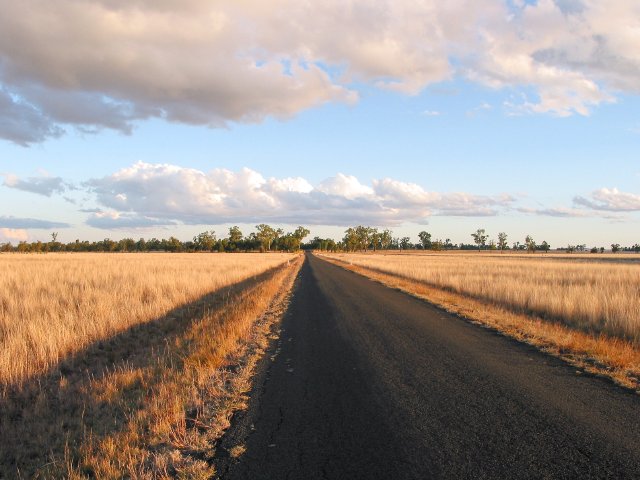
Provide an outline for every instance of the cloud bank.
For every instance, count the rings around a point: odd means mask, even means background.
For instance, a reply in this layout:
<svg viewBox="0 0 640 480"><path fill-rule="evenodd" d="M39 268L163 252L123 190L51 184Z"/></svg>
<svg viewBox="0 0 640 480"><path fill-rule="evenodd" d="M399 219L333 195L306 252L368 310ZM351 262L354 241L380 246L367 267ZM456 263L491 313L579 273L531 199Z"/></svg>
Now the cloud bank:
<svg viewBox="0 0 640 480"><path fill-rule="evenodd" d="M196 169L167 164L154 164L139 162L111 175L86 182L85 187L91 192L102 209L91 213L87 224L101 228L127 228L177 224L217 224L229 222L249 222L264 221L313 225L350 225L358 223L377 225L397 225L407 222L420 222L432 215L478 216L497 215L509 208L515 199L508 195L488 196L465 193L443 193L426 191L419 185L386 178L373 181L371 186L361 183L356 177L340 173L313 186L302 177L280 178L264 178L260 173L247 168L234 172L224 169L215 169L208 173Z"/></svg>
<svg viewBox="0 0 640 480"><path fill-rule="evenodd" d="M419 2L405 0L300 2L295 0L247 0L239 2L128 0L0 1L0 137L24 146L62 135L69 127L92 133L107 128L129 134L137 121L155 117L188 124L218 127L233 122L260 122L266 117L286 118L326 102L356 102L359 83L415 95L430 84L461 77L494 88L521 88L530 94L511 106L517 112L587 115L592 107L615 99L618 92L637 94L640 89L640 4L635 0L540 0L531 3L520 0L426 0Z"/></svg>
<svg viewBox="0 0 640 480"><path fill-rule="evenodd" d="M40 229L63 228L67 228L71 226L67 223L29 218L20 218L12 216L0 216L0 228L11 229Z"/></svg>
<svg viewBox="0 0 640 480"><path fill-rule="evenodd" d="M4 174L4 179L3 186L50 197L55 193L62 193L73 187L68 184L60 177L54 177L46 175L35 177L30 177L26 179L21 179L12 174Z"/></svg>

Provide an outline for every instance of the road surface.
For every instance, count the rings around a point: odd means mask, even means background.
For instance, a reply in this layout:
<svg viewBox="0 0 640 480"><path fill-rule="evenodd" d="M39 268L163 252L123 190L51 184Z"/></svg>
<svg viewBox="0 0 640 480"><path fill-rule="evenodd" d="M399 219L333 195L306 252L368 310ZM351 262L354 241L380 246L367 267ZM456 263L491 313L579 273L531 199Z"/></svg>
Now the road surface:
<svg viewBox="0 0 640 480"><path fill-rule="evenodd" d="M448 314L420 300L308 255L282 326L281 338L265 359L257 377L249 409L237 416L222 441L216 466L222 479L415 479L438 478L464 479L499 478L640 478L640 397L602 379L583 374L565 363L497 333ZM225 448L242 443L247 451L237 459L225 455Z"/></svg>

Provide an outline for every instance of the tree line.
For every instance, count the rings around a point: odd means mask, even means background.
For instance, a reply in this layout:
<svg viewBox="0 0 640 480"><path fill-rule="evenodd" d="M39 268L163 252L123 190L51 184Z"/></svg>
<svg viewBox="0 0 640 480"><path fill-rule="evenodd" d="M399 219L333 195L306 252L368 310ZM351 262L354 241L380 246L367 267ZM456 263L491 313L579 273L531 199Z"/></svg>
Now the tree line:
<svg viewBox="0 0 640 480"><path fill-rule="evenodd" d="M68 243L58 242L56 232L51 234L51 241L20 242L15 246L10 243L0 244L0 252L40 253L53 252L151 252L155 251L174 252L260 252L279 251L294 252L301 249L312 250L353 252L357 251L398 250L430 250L434 251L449 250L504 250L526 251L532 253L538 251L547 252L551 250L551 245L545 241L537 243L531 235L527 235L522 243L518 240L509 245L508 235L504 232L498 232L496 239L490 238L485 229L478 229L470 235L474 243L452 243L450 239L434 239L431 233L420 230L414 243L410 237L395 237L392 230L360 225L347 228L342 239L338 241L331 238L315 237L306 243L302 241L311 233L306 227L300 226L291 232L285 232L280 228L276 228L266 224L255 225L255 231L245 236L238 226L230 227L225 237L218 237L214 230L201 232L189 241L182 241L172 236L167 239L124 238L116 241L108 238L93 242L77 240ZM593 247L588 250L586 244L569 245L555 249L568 253L579 252L604 253L605 247ZM640 253L640 244L637 243L630 247L623 247L614 242L609 250L614 253L624 251Z"/></svg>
<svg viewBox="0 0 640 480"><path fill-rule="evenodd" d="M411 250L415 249L439 251L444 250L506 250L525 251L533 253L537 251L547 252L551 250L551 245L545 240L539 243L530 235L525 236L524 242L516 241L510 245L507 233L499 232L496 239L491 239L484 229L478 229L470 235L474 243L466 243L453 244L449 238L443 239L434 239L431 233L424 231L419 232L417 236L417 242L412 242L411 237L394 237L392 230L360 225L347 228L343 237L339 242L329 238L316 237L302 247L305 248L326 251L341 251L352 252L356 251L397 250ZM640 244L637 243L630 247L622 247L618 244L611 244L611 251L615 253L622 251L633 251L640 254ZM571 253L575 251L587 251L586 245L569 246L556 249ZM601 253L605 251L604 247L594 247L588 250L592 253Z"/></svg>
<svg viewBox="0 0 640 480"><path fill-rule="evenodd" d="M77 240L67 243L57 241L58 233L51 233L51 241L47 242L38 241L32 242L21 241L15 246L10 243L0 244L0 252L38 253L55 252L150 252L154 251L173 252L257 252L280 251L294 252L300 250L303 241L310 233L308 229L302 226L297 227L294 231L285 233L282 229L265 224L255 226L256 230L245 236L238 226L230 227L226 236L218 238L214 230L201 232L189 241L182 241L172 236L167 239L152 238L148 240L141 238L137 240L130 238L124 238L116 241L108 238L93 242Z"/></svg>

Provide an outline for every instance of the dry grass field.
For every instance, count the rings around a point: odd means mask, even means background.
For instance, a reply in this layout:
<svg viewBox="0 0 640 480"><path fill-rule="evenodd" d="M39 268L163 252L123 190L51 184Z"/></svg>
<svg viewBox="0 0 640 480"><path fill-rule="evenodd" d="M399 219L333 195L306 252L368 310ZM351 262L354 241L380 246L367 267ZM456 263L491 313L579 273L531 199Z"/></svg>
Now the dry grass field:
<svg viewBox="0 0 640 480"><path fill-rule="evenodd" d="M285 254L51 254L40 256L0 255L0 371L3 387L0 397L0 478L210 478L214 473L207 459L212 455L212 445L226 427L232 411L242 405L254 359L251 354L269 334L266 310L290 288L303 257Z"/></svg>
<svg viewBox="0 0 640 480"><path fill-rule="evenodd" d="M60 360L94 342L134 326L162 316L177 306L188 303L206 294L261 273L286 261L290 256L278 254L245 254L223 255L179 254L50 254L46 255L0 255L0 378L0 385L18 383L57 364Z"/></svg>
<svg viewBox="0 0 640 480"><path fill-rule="evenodd" d="M612 256L604 257L544 255L492 255L473 253L405 255L365 254L336 254L331 256L355 265L402 277L493 303L511 310L565 323L571 327L591 332L600 333L640 342L640 265L633 262L624 262L622 256L615 257L616 262L608 261Z"/></svg>

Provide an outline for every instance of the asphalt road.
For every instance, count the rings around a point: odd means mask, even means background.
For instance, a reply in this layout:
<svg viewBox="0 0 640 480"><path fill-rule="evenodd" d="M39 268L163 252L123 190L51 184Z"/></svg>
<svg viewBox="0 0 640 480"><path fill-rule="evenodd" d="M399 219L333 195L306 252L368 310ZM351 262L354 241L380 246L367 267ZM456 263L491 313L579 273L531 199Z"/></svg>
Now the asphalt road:
<svg viewBox="0 0 640 480"><path fill-rule="evenodd" d="M284 319L282 336L262 365L251 399L249 410L237 416L222 443L216 465L223 479L347 479L508 478L640 478L640 397L602 379L583 374L563 362L499 334L450 315L422 301L369 280L309 255L301 272L289 310ZM246 452L237 459L224 456L224 449L237 444L246 445Z"/></svg>

